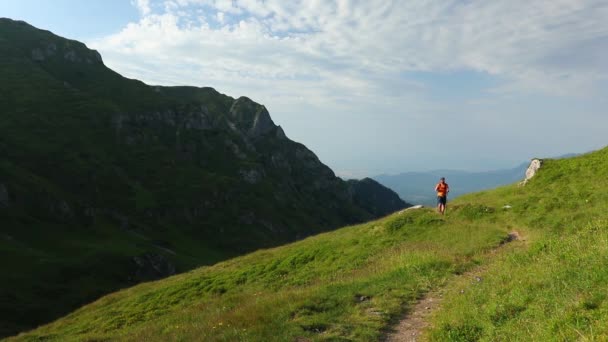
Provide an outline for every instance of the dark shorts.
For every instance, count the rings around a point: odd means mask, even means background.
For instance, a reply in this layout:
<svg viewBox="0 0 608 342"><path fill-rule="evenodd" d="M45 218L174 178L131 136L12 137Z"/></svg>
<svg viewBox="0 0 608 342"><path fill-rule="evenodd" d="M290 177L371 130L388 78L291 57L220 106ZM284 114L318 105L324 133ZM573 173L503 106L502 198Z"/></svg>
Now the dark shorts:
<svg viewBox="0 0 608 342"><path fill-rule="evenodd" d="M445 205L447 201L447 196L437 196L437 203L438 205L441 204Z"/></svg>

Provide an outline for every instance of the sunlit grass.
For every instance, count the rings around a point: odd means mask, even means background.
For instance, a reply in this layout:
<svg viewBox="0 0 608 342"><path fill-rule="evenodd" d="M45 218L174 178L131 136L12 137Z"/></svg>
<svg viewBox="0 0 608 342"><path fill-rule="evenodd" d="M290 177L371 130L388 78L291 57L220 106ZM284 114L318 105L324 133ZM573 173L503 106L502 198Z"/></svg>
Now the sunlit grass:
<svg viewBox="0 0 608 342"><path fill-rule="evenodd" d="M432 317L432 328L427 336L438 341L505 340L604 340L608 338L608 306L606 302L608 286L608 216L604 212L607 202L608 154L606 150L568 160L547 161L539 175L524 187L513 185L460 198L448 206L448 215L440 216L431 209L414 210L395 214L380 220L319 235L290 245L261 251L157 282L144 284L107 296L56 322L20 336L16 339L87 340L140 340L293 341L299 339L375 341L419 298L432 289L447 287L442 308ZM518 231L525 240L505 245L495 252L512 230ZM482 272L481 281L473 283L465 277L455 277L470 270Z"/></svg>
<svg viewBox="0 0 608 342"><path fill-rule="evenodd" d="M381 220L320 235L287 246L261 251L157 282L145 284L107 296L67 317L19 338L90 339L121 338L125 339L166 340L287 340L303 337L324 340L338 338L361 340L378 339L388 324L402 313L408 304L452 275L479 263L484 252L500 244L507 231L487 226L484 222L472 223L459 217L456 210L452 216L442 217L428 208L393 215Z"/></svg>

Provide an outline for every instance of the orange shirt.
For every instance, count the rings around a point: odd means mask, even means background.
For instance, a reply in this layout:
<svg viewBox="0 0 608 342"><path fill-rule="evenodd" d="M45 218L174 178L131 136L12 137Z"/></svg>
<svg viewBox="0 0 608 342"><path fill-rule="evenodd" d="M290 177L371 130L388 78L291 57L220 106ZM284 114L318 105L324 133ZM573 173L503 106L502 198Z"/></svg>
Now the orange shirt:
<svg viewBox="0 0 608 342"><path fill-rule="evenodd" d="M438 183L436 186L437 196L440 197L446 196L448 191L449 187L447 183Z"/></svg>

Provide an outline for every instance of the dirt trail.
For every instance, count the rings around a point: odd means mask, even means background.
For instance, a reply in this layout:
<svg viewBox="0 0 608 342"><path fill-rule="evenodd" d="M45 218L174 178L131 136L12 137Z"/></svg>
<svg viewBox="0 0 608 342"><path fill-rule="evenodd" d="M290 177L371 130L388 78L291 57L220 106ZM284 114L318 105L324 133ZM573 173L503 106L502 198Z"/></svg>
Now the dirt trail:
<svg viewBox="0 0 608 342"><path fill-rule="evenodd" d="M426 340L424 333L429 326L429 316L434 312L441 307L446 287L429 292L417 302L405 316L391 331L384 340L388 342L414 342ZM471 283L482 281L481 276L485 270L483 266L481 266L455 277L470 279ZM495 253L503 246L507 243L517 240L522 240L521 235L516 231L508 233L508 236L501 245L491 251L490 253Z"/></svg>

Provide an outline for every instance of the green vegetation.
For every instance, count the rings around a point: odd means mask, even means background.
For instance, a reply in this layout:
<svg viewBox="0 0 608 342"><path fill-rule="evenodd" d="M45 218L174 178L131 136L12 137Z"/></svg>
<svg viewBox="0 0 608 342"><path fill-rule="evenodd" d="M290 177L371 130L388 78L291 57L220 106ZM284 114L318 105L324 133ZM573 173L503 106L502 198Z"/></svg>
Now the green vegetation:
<svg viewBox="0 0 608 342"><path fill-rule="evenodd" d="M429 338L440 341L507 340L602 340L608 338L608 329L604 323L608 318L607 286L608 272L605 267L608 257L608 215L604 212L608 199L605 190L608 180L608 153L607 149L567 160L546 160L541 170L525 187L513 185L460 198L450 205L448 214L443 218L430 209L412 210L392 215L380 220L323 234L282 247L260 251L156 282L147 283L109 295L49 325L19 336L17 340L55 339L60 340L151 340L286 341L304 338L315 340L377 340L419 298L432 288L448 288L442 307L433 317ZM476 268L483 269L480 282L453 276ZM494 252L515 229L525 240L508 244Z"/></svg>
<svg viewBox="0 0 608 342"><path fill-rule="evenodd" d="M608 340L607 270L608 252L608 191L608 149L566 160L547 160L538 175L525 187L509 186L463 197L450 204L445 218L426 208L394 214L379 220L319 235L291 244L216 263L229 257L386 214L380 203L395 203L386 189L378 190L372 182L346 184L303 146L285 138L261 106L246 98L233 99L208 88L150 86L124 78L105 67L93 50L27 25L0 18L0 156L0 264L4 272L0 288L0 336L7 336L63 316L83 303L94 302L54 322L18 336L16 340L158 340L279 341L300 339L365 341L377 339L427 291L445 286L452 291L434 317L429 335L434 340ZM126 287L167 274L150 274L158 264L188 272L164 280ZM483 281L473 284L454 276L478 267L484 270ZM492 253L514 229L527 239ZM122 288L124 289L94 301L103 294Z"/></svg>
<svg viewBox="0 0 608 342"><path fill-rule="evenodd" d="M423 209L393 215L378 221L326 233L285 246L257 252L156 282L143 284L105 297L50 325L20 337L24 339L49 338L60 340L68 339L183 340L292 340L298 337L337 339L372 340L379 337L388 323L403 311L403 304L411 302L455 273L460 273L482 261L485 252L500 244L507 235L506 230L489 227L486 219L473 222L456 214L444 220L431 210Z"/></svg>
<svg viewBox="0 0 608 342"><path fill-rule="evenodd" d="M353 188L338 177L304 146L286 138L280 127L275 125L264 107L245 97L234 99L210 88L149 86L139 81L125 78L106 67L97 53L79 42L62 38L24 23L0 17L0 222L0 267L6 271L0 284L0 337L11 335L51 321L107 293L145 281L192 269L260 248L279 245L321 232L383 216L406 205L391 191L379 185L377 190L392 201L390 208L375 202L355 203Z"/></svg>
<svg viewBox="0 0 608 342"><path fill-rule="evenodd" d="M459 204L478 203L497 208L507 204L512 206L512 210L501 212L497 223L520 229L527 237L526 244L507 253L501 253L489 264L481 282L472 286L462 283L452 286L453 291L433 320L432 338L436 340L472 340L476 336L484 340L527 341L570 340L593 340L602 341L608 339L608 268L608 212L608 148L582 156L563 160L546 160L538 176L523 188L513 186L460 198ZM465 294L458 294L460 289L465 289Z"/></svg>

